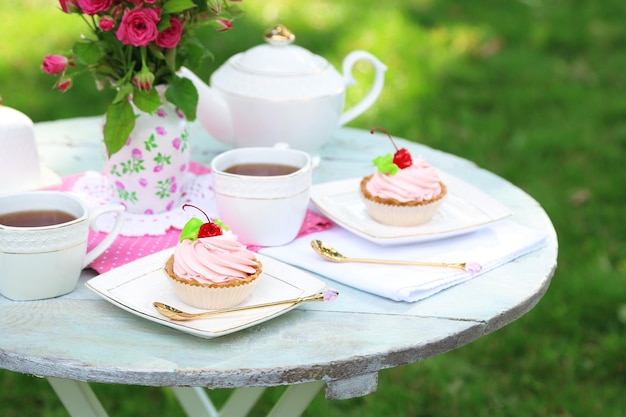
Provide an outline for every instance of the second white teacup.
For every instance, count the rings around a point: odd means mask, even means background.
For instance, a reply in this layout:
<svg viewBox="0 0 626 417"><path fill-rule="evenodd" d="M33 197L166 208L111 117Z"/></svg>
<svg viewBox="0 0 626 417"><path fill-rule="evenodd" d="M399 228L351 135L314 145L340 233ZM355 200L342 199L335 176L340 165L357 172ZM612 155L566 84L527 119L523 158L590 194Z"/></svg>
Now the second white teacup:
<svg viewBox="0 0 626 417"><path fill-rule="evenodd" d="M232 149L216 156L211 163L216 201L220 218L239 238L244 244L263 246L277 246L289 243L296 237L303 223L308 205L312 180L312 163L310 155L303 151L287 148L256 147Z"/></svg>
<svg viewBox="0 0 626 417"><path fill-rule="evenodd" d="M82 270L111 245L119 233L122 225L124 208L120 205L99 206L90 212L82 200L68 193L52 191L35 191L10 194L0 196L0 294L10 299L23 301L50 298L66 294L74 290ZM95 247L87 252L88 231L90 227L97 231L95 226L96 220L100 215L109 212L116 212L116 222L111 232Z"/></svg>

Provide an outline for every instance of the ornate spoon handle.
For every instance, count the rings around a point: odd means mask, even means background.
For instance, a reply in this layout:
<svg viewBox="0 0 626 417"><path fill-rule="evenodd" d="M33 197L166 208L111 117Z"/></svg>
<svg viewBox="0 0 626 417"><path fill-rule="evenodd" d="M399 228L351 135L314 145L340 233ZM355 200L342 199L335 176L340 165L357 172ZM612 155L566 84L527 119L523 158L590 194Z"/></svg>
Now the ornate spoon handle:
<svg viewBox="0 0 626 417"><path fill-rule="evenodd" d="M199 313L191 313L183 311L169 305L157 301L153 302L153 306L159 313L172 320L181 321L186 321L210 317L223 314L245 311L280 305L293 304L300 304L305 302L320 301L332 301L338 296L338 292L333 290L328 290L307 296L284 300L279 300L271 302L253 305L216 310L207 311Z"/></svg>

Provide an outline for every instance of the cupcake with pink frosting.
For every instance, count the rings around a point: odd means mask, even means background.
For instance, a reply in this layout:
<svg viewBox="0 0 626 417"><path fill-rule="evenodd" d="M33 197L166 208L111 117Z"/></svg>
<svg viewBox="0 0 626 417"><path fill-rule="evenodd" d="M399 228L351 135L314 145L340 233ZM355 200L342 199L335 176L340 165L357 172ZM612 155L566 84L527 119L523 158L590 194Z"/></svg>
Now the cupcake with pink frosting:
<svg viewBox="0 0 626 417"><path fill-rule="evenodd" d="M237 237L218 220L211 221L207 216L208 223L196 218L191 218L181 232L180 238L173 255L166 261L165 270L176 294L185 303L195 307L206 309L222 309L232 307L241 303L250 295L262 270L262 265L256 258L255 253L247 249L245 245L237 241Z"/></svg>
<svg viewBox="0 0 626 417"><path fill-rule="evenodd" d="M414 160L406 148L398 149L390 135L381 128L375 128L371 130L372 135L376 129L381 130L386 133L396 148L395 155L389 154L375 158L373 162L376 167L377 171L361 180L360 189L369 215L375 220L386 225L401 226L418 226L431 220L441 205L447 192L446 187L440 179L436 169L420 156Z"/></svg>

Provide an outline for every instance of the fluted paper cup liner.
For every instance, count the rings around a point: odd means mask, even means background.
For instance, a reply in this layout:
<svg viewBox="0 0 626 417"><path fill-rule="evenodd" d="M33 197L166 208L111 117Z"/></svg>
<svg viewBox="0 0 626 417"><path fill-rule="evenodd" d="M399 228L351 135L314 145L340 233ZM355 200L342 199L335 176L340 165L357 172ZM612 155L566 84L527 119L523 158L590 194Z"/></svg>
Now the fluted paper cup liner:
<svg viewBox="0 0 626 417"><path fill-rule="evenodd" d="M230 308L242 303L252 292L262 271L262 264L258 261L258 266L256 272L243 279L230 281L225 283L203 284L193 281L183 279L175 275L173 271L173 264L174 260L172 255L165 264L165 269L170 279L173 288L178 297L185 303L191 306L209 310Z"/></svg>
<svg viewBox="0 0 626 417"><path fill-rule="evenodd" d="M365 185L371 176L367 176L362 179L361 184L361 195L364 201L369 215L375 220L386 225L399 226L417 226L426 223L431 220L438 210L443 201L447 191L445 185L441 182L441 191L440 195L431 200L418 202L411 202L405 203L390 199L376 197L370 194L366 189Z"/></svg>

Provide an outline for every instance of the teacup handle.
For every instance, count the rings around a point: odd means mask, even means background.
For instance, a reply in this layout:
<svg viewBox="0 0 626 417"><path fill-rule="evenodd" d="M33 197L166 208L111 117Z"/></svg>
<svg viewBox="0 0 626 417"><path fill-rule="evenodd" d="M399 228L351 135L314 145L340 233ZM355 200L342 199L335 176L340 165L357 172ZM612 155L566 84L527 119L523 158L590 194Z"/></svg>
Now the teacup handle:
<svg viewBox="0 0 626 417"><path fill-rule="evenodd" d="M352 70L357 61L364 60L371 62L375 71L375 78L372 86L367 94L354 106L342 114L339 120L339 126L342 126L354 119L370 107L377 99L382 91L384 83L384 74L388 67L371 54L365 51L353 51L344 58L343 65L343 74L345 81L347 87L357 84L352 75Z"/></svg>
<svg viewBox="0 0 626 417"><path fill-rule="evenodd" d="M124 218L123 214L125 210L123 206L119 205L105 205L101 206L98 206L92 210L89 215L89 227L96 232L99 232L96 223L97 219L103 214L112 212L116 213L115 225L105 238L95 247L86 254L83 265L83 269L100 255L108 248L109 248L120 233Z"/></svg>

